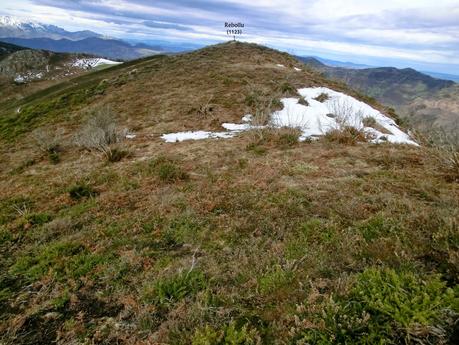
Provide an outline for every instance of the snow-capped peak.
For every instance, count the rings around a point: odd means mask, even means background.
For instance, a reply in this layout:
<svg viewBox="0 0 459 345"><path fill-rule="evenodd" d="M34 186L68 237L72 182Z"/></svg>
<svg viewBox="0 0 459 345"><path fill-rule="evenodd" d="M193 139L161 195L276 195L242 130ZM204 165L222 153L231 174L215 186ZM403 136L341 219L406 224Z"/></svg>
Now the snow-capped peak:
<svg viewBox="0 0 459 345"><path fill-rule="evenodd" d="M0 25L3 26L10 26L20 28L24 26L29 26L35 28L43 28L43 25L32 21L23 20L17 17L9 16L0 16Z"/></svg>
<svg viewBox="0 0 459 345"><path fill-rule="evenodd" d="M81 31L71 32L55 25L42 23L33 20L11 16L0 16L0 37L21 38L40 38L63 39L78 40L90 37L99 37L100 35L94 32L88 31L89 30Z"/></svg>

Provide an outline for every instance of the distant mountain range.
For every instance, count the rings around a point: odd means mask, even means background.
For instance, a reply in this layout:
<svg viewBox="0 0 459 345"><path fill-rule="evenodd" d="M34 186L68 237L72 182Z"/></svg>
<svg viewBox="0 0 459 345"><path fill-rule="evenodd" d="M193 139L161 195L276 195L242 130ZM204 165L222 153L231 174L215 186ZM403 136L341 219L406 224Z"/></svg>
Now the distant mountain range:
<svg viewBox="0 0 459 345"><path fill-rule="evenodd" d="M384 67L382 66L374 66L363 64L359 64L351 62L345 62L327 59L320 57L315 56L311 57L328 66L355 69L360 69L373 68ZM459 83L459 75L427 71L419 71L425 74L435 78L454 81L454 82Z"/></svg>
<svg viewBox="0 0 459 345"><path fill-rule="evenodd" d="M160 47L156 48L141 44L133 45L121 40L99 38L97 37L91 37L76 41L67 39L62 39L56 40L48 38L0 38L0 41L34 49L43 49L58 52L67 52L92 54L105 57L112 59L130 60L156 54L163 52Z"/></svg>
<svg viewBox="0 0 459 345"><path fill-rule="evenodd" d="M426 71L420 71L425 74L426 74L435 78L441 79L455 81L453 82L459 83L459 75L455 75L443 73L434 72Z"/></svg>
<svg viewBox="0 0 459 345"><path fill-rule="evenodd" d="M97 33L87 30L83 31L71 32L65 30L59 27L30 21L23 21L17 18L6 16L0 17L0 41L34 49L43 49L58 52L83 53L103 56L112 59L130 60L156 54L163 52L162 48L158 46L154 47L144 44L131 44L121 40L105 37Z"/></svg>
<svg viewBox="0 0 459 345"><path fill-rule="evenodd" d="M33 38L43 38L60 39L64 38L74 40L79 40L91 37L102 37L102 35L96 33L88 30L74 32L70 32L54 25L49 25L41 23L37 23L32 21L24 21L15 17L5 16L0 16L0 37Z"/></svg>
<svg viewBox="0 0 459 345"><path fill-rule="evenodd" d="M300 60L313 69L322 73L328 78L341 81L361 92L376 99L384 104L394 107L400 115L410 118L412 124L436 125L450 129L459 126L459 85L450 80L438 79L410 68L400 69L392 67L362 68L349 68L328 66L314 57L299 57Z"/></svg>

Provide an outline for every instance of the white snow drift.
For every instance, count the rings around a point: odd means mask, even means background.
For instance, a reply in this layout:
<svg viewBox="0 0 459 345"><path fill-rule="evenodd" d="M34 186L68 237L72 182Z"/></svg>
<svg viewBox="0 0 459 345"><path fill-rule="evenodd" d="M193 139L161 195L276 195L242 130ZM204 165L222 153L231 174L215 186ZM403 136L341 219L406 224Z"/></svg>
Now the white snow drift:
<svg viewBox="0 0 459 345"><path fill-rule="evenodd" d="M76 60L72 62L71 66L74 67L85 69L91 69L97 67L101 65L115 65L123 63L102 58L83 58L81 59L76 59Z"/></svg>
<svg viewBox="0 0 459 345"><path fill-rule="evenodd" d="M23 74L19 74L15 76L14 81L19 84L28 83L26 82L42 79L44 75L42 72L36 72L30 71Z"/></svg>
<svg viewBox="0 0 459 345"><path fill-rule="evenodd" d="M378 143L385 141L394 143L418 145L407 134L400 130L394 121L369 105L343 93L322 87L298 89L298 93L305 99L300 105L298 98L285 98L281 100L284 106L282 110L273 113L268 126L279 127L292 127L299 128L302 132L300 140L321 136L329 131L350 126L366 132L371 135L373 142ZM223 132L193 131L164 134L161 138L167 142L216 138L230 138L238 133L258 127L251 125L252 115L247 115L242 118L243 124L238 124L225 123L221 126L228 131ZM323 102L315 99L321 95Z"/></svg>

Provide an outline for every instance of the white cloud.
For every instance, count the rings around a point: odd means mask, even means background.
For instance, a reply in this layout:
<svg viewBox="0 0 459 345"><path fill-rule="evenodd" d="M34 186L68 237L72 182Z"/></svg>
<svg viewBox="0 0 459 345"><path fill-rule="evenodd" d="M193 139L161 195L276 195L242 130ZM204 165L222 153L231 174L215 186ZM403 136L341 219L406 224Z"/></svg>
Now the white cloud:
<svg viewBox="0 0 459 345"><path fill-rule="evenodd" d="M386 56L407 60L452 64L458 63L459 49L459 0L390 0L379 1L365 0L231 0L221 1L201 0L196 2L183 0L158 1L136 0L83 0L73 1L43 0L7 0L0 13L17 15L61 26L71 30L89 29L112 36L136 39L158 38L196 42L221 41L227 39L222 25L225 20L240 20L246 23L246 39L286 47L297 50L314 50L331 54L342 54L384 58ZM170 28L149 26L144 24L148 20L170 24ZM194 31L174 30L174 25L181 25Z"/></svg>

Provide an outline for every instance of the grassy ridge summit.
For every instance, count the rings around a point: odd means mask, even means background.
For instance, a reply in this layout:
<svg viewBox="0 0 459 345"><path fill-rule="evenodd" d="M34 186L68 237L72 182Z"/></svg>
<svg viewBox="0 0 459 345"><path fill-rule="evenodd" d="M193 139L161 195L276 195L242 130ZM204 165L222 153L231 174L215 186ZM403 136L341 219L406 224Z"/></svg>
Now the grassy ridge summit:
<svg viewBox="0 0 459 345"><path fill-rule="evenodd" d="M199 128L207 130L219 129L222 122L238 122L243 114L253 112L258 104L273 100L273 109L279 106L279 98L286 96L297 96L296 90L301 87L326 86L338 91L342 91L371 103L377 108L384 111L385 107L376 103L362 94L358 94L342 83L331 81L305 68L300 72L293 68L302 65L294 57L265 47L237 42L213 46L185 54L170 56L161 55L134 61L73 80L14 103L4 107L3 115L15 119L2 129L6 136L22 126L29 130L40 123L61 121L62 117L56 116L56 107L49 112L41 112L41 108L55 102L65 108L65 112L78 114L81 109L90 106L94 107L108 104L128 122L131 128L143 129L151 133L174 132ZM77 101L68 107L68 99L74 95ZM18 114L14 112L20 107L26 111ZM75 125L82 117L76 116ZM207 105L212 109L201 109Z"/></svg>
<svg viewBox="0 0 459 345"><path fill-rule="evenodd" d="M251 130L231 138L166 143L159 138L163 133L197 129L218 130L223 122L237 122L247 113L262 115L281 107L279 98L295 96L298 88L320 86L347 93L361 100L372 101L350 90L346 85L326 79L287 54L256 45L236 42L213 46L187 54L151 57L85 74L6 105L0 109L0 291L0 342L7 344L94 343L109 344L292 344L457 343L459 238L457 224L459 213L458 172L441 160L439 151L407 145L371 144L348 127L315 141L299 142L295 128ZM385 107L374 102L372 106L387 114Z"/></svg>

